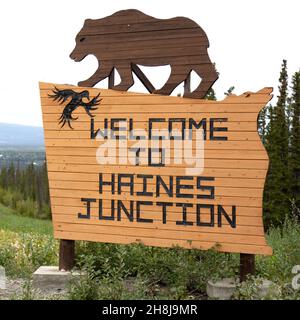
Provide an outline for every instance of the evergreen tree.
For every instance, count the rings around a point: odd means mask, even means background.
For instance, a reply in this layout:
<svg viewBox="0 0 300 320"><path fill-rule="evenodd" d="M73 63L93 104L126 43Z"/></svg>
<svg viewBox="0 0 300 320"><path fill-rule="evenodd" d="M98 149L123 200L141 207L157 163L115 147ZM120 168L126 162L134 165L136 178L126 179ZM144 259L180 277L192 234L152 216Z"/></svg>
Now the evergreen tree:
<svg viewBox="0 0 300 320"><path fill-rule="evenodd" d="M46 218L51 218L50 204L46 163L41 166L36 166L31 164L22 169L18 163L16 167L13 161L11 162L8 167L2 167L0 174L0 201L5 205L17 210L20 214L33 217Z"/></svg>
<svg viewBox="0 0 300 320"><path fill-rule="evenodd" d="M258 132L263 143L265 144L267 132L267 124L268 110L272 107L269 105L262 109L260 113L259 113L257 126L258 128Z"/></svg>
<svg viewBox="0 0 300 320"><path fill-rule="evenodd" d="M205 99L209 100L213 100L216 101L217 99L215 92L213 88L210 88L205 97Z"/></svg>
<svg viewBox="0 0 300 320"><path fill-rule="evenodd" d="M228 92L224 92L224 95L229 96L232 94L234 93L232 92L236 89L234 88L236 87L232 86L226 91Z"/></svg>
<svg viewBox="0 0 300 320"><path fill-rule="evenodd" d="M270 161L268 174L266 182L264 198L266 223L269 224L271 220L275 224L282 223L286 215L290 213L290 208L291 204L290 199L290 177L288 167L289 135L286 112L287 108L288 86L287 61L283 60L282 66L279 79L279 94L277 104L272 109L270 113L270 119L269 130L266 139L266 147L269 155Z"/></svg>
<svg viewBox="0 0 300 320"><path fill-rule="evenodd" d="M291 187L293 203L293 211L300 216L300 154L300 70L293 75L292 82L291 110L291 123L290 146L290 157L289 164L290 162L291 182Z"/></svg>

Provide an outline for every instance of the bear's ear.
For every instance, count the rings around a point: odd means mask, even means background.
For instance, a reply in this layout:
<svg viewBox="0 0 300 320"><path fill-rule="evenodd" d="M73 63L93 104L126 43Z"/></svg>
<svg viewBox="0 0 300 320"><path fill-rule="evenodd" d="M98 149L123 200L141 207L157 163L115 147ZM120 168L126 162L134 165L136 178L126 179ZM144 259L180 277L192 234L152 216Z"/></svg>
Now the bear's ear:
<svg viewBox="0 0 300 320"><path fill-rule="evenodd" d="M88 25L94 20L90 19L86 19L84 23L84 25Z"/></svg>

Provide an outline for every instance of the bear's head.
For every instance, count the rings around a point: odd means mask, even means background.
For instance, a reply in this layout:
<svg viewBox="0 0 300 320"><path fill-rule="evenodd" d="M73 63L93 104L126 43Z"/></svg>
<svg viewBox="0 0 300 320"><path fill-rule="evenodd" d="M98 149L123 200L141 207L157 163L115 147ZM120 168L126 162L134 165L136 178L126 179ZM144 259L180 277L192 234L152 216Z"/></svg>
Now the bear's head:
<svg viewBox="0 0 300 320"><path fill-rule="evenodd" d="M76 37L76 43L75 47L71 53L70 58L75 61L78 62L82 61L86 56L90 54L94 54L93 49L93 45L92 41L93 36L91 36L88 32L88 28L91 26L93 21L91 19L87 19L86 21L85 19L84 25Z"/></svg>

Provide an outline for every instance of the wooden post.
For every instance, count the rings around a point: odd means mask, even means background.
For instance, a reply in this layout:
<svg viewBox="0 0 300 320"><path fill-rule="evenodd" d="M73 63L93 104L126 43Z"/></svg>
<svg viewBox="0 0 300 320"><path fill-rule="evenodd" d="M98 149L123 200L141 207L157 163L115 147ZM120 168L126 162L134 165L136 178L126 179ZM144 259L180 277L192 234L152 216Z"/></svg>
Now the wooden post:
<svg viewBox="0 0 300 320"><path fill-rule="evenodd" d="M255 272L255 255L251 254L242 254L241 252L240 257L240 282L242 282L246 280L248 275L253 275Z"/></svg>
<svg viewBox="0 0 300 320"><path fill-rule="evenodd" d="M62 270L69 271L74 267L75 261L75 241L73 240L65 240L61 239L60 241L59 256L59 270Z"/></svg>
<svg viewBox="0 0 300 320"><path fill-rule="evenodd" d="M114 67L109 75L108 80L108 89L112 89L114 85L115 79Z"/></svg>
<svg viewBox="0 0 300 320"><path fill-rule="evenodd" d="M139 67L135 64L131 64L132 70L134 74L135 74L142 83L145 86L149 93L152 93L155 89L155 88L146 76Z"/></svg>
<svg viewBox="0 0 300 320"><path fill-rule="evenodd" d="M184 95L187 94L189 94L191 91L191 72L190 72L184 82Z"/></svg>

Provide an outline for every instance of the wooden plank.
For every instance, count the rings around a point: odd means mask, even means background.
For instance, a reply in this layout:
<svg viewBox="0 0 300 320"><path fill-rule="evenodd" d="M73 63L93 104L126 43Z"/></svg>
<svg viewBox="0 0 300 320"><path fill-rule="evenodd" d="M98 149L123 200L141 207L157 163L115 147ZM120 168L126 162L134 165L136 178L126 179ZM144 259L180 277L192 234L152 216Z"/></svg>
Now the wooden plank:
<svg viewBox="0 0 300 320"><path fill-rule="evenodd" d="M247 121L254 122L257 120L257 113L233 113L227 112L229 113L222 113L222 118L226 118L230 121L238 121L243 122ZM147 121L151 118L160 118L161 113L149 113L148 114L144 113L136 114L135 117L136 121ZM43 121L47 122L51 122L59 120L59 114L43 114ZM118 118L124 118L129 119L132 113L128 111L122 112L120 110L115 112L113 117ZM221 118L220 113L201 113L201 118ZM74 116L80 116L80 122L89 122L90 124L90 119L88 115L83 113L79 115L75 110ZM182 112L170 111L172 113L170 117L177 118L182 118ZM193 118L195 114L199 117L199 113L187 113L185 115L185 119ZM99 121L103 122L104 116L103 118L99 117Z"/></svg>
<svg viewBox="0 0 300 320"><path fill-rule="evenodd" d="M256 169L236 169L214 168L205 168L202 175L217 177L247 178L254 179L259 178L259 179L263 178L264 179L266 175L266 170ZM53 172L62 172L85 173L99 173L99 165L95 166L91 165L72 164L58 164L49 162L47 165L48 171ZM152 167L144 166L134 166L131 171L132 174L149 174L172 175L185 175L185 168ZM123 173L126 166L116 165L101 165L101 173L110 173L113 169L115 173Z"/></svg>
<svg viewBox="0 0 300 320"><path fill-rule="evenodd" d="M162 230L169 229L182 232L176 222L182 220L182 214L171 212L167 217L167 224L163 224L161 218L161 213L152 212L150 216L146 211L142 212L144 217L150 217L153 219L153 223L145 224L136 221L132 222L125 221L124 217L121 218L124 220L118 221L117 220L111 221L99 220L96 213L92 215L90 220L84 219L77 219L77 214L84 212L81 208L77 211L73 210L72 214L58 212L53 214L53 221L60 222L71 222L80 224L88 222L90 223L100 225L123 226L127 226L133 228L138 228L142 226L144 228L154 228ZM188 214L187 219L189 222L193 222L194 225L186 227L189 232L196 232L200 233L205 232L214 233L214 232L227 234L228 233L245 235L250 234L255 235L259 234L263 236L264 234L262 227L261 228L262 222L261 218L242 216L238 219L239 226L236 228L232 228L224 223L222 224L222 228L216 227L204 227L196 226L196 217L192 214ZM209 222L211 216L203 214L200 221ZM217 215L215 215L215 221L217 221Z"/></svg>
<svg viewBox="0 0 300 320"><path fill-rule="evenodd" d="M71 215L75 215L79 212L84 212L84 208L86 211L86 204L80 199L72 199L57 197L53 197L52 207L51 205L52 214ZM253 207L247 207L239 206L238 211L238 218L241 225L257 226L261 226L261 220L262 212L261 208ZM168 218L171 221L175 221L182 217L182 208L173 206L171 210L168 210ZM162 208L155 209L146 206L143 208L143 212L151 212L153 215L153 219L161 221L162 213ZM91 216L98 217L98 213L99 206L97 202L93 202L90 204L91 210ZM111 209L111 200L105 199L102 204L104 209ZM188 207L187 212L188 216L191 215L195 215L195 210ZM126 208L130 208L130 201L126 200L122 200L122 202ZM208 216L208 212L203 211L204 217ZM226 211L230 209L229 205L225 206Z"/></svg>
<svg viewBox="0 0 300 320"><path fill-rule="evenodd" d="M198 249L202 250L215 249L222 252L241 252L253 254L257 254L258 253L271 256L272 252L271 248L265 245L251 245L247 244L225 243L207 242L201 241L175 240L150 238L146 237L140 238L122 235L118 235L105 235L105 240L102 242L111 243L119 243L128 244L132 243L141 244L148 246L167 247L179 246L183 248L190 249ZM86 239L88 241L99 241L99 237L98 234L86 233L82 232L58 231L54 231L54 237L59 239L63 237L67 239L71 239L78 240Z"/></svg>
<svg viewBox="0 0 300 320"><path fill-rule="evenodd" d="M218 192L217 195L225 195L229 194L234 197L244 196L246 195L250 197L261 197L263 192L263 188L253 188L241 187L235 183L234 186L236 187L229 187L215 186L214 182L210 181L210 184L206 183L206 185L213 185ZM99 182L90 182L56 181L50 180L49 184L52 189L73 190L79 190L83 192L85 190L98 192L99 188ZM143 191L143 184L137 184L135 178L133 191L135 194ZM194 184L188 182L184 183L193 187L192 191L194 195L208 194L207 192L205 193L201 192L201 190L195 190L195 181ZM152 192L155 196L156 192L156 184L147 184L147 192ZM111 186L103 186L103 195L111 193ZM163 196L167 194L165 190L161 190L160 192ZM117 191L117 181L115 184L115 188ZM153 200L150 196L149 198ZM202 184L205 186L205 183ZM111 179L107 180L110 181Z"/></svg>
<svg viewBox="0 0 300 320"><path fill-rule="evenodd" d="M215 195L214 199L199 199L195 198L191 199L183 198L169 197L162 194L159 198L159 201L163 202L174 203L184 203L195 204L199 203L204 204L210 204L215 205L219 204L233 206L240 206L259 207L262 201L262 195L259 197L250 197L245 194L245 196L239 196ZM104 193L100 196L99 192L86 190L69 190L53 189L53 187L50 191L50 196L54 198L65 198L76 199L87 198L100 199L110 199L139 201L145 201L158 202L149 197L144 196L128 195L130 194L125 192L120 195L111 195L111 193Z"/></svg>
<svg viewBox="0 0 300 320"><path fill-rule="evenodd" d="M257 121L251 122L237 122L227 121L226 124L227 129L228 127L228 132L240 132L249 131L247 132L257 131ZM58 126L57 121L48 122L44 122L43 126L45 132L53 131L58 132L56 131L63 132L70 132L69 128L65 127L61 128ZM90 130L90 122L86 121L80 121L80 118L73 123L73 127L75 131L83 131ZM148 127L148 121L135 121L139 128L143 129L147 129ZM161 124L157 123L156 126L159 129L165 128L165 124ZM103 121L104 120L100 121L101 120L97 121L96 125L103 125ZM104 115L103 118L105 117Z"/></svg>
<svg viewBox="0 0 300 320"><path fill-rule="evenodd" d="M261 142L259 141L205 141L205 150L217 150L215 149L224 150L248 150L259 151L262 149L260 148ZM96 140L76 139L54 139L48 138L45 142L46 148L51 147L77 147L96 148L100 146L100 142ZM128 148L135 144L137 141L128 141ZM195 146L191 149L195 151ZM187 146L186 148L188 150L190 150Z"/></svg>
<svg viewBox="0 0 300 320"><path fill-rule="evenodd" d="M109 95L101 90L100 94L102 98L101 105L108 111L105 113L114 113L123 109L124 111L141 112L146 113L150 111L144 108L151 108L151 111L160 113L174 111L185 114L186 113L200 113L209 111L205 106L209 105L213 112L229 112L227 111L236 112L257 112L258 107L257 104L264 103L266 99L263 95L253 95L253 98L234 99L234 95L229 101L228 98L222 101L212 103L212 100L207 100L183 99L179 97L172 96L168 101L165 102L162 95L150 95L151 99L143 99L145 94L132 93L132 95L126 96L119 95L114 92L110 95ZM47 112L58 113L62 108L47 95L42 98L43 105L42 106L44 111ZM95 96L97 94L91 94L91 97ZM48 92L54 90L52 87Z"/></svg>
<svg viewBox="0 0 300 320"><path fill-rule="evenodd" d="M151 218L153 220L153 224L142 224L151 226L156 223L156 226L176 228L181 228L176 223L176 221L182 221L182 208L176 207L168 207L165 219L167 224L163 224L163 217L162 208L154 205L151 211L146 205L142 213L143 217ZM222 223L222 228L217 227L220 232L225 232L223 227L229 227L225 230L231 230L238 233L241 226L248 226L261 228L262 224L261 211L259 216L252 216L253 212L255 212L256 208L239 207L238 211L237 224L236 228L232 228L225 220ZM75 222L85 221L87 219L78 219L78 213L85 215L87 211L87 207L73 207L61 205L53 205L52 208L53 219L55 219L59 216L62 216ZM99 207L96 207L98 203L91 203L90 220L95 220L99 224L105 224L106 220L99 220ZM194 212L190 206L187 210L187 221L191 221L195 227L197 223L197 216L194 207ZM135 209L133 215L134 217L133 222L129 222L128 219L122 211L121 217L122 221L132 226L141 226L140 222L136 223L136 212ZM201 221L206 222L211 222L211 214L203 209L201 212ZM111 215L111 204L108 204L109 200L104 200L103 207L104 212L109 216ZM115 220L109 223L114 224L121 222L117 220L117 211L115 208ZM123 201L123 203L126 208L130 208L129 201ZM218 216L215 212L214 217L215 226L217 226ZM228 213L231 209L230 206L224 206L224 208ZM210 227L204 227L207 229L214 230ZM190 230L191 225L186 228ZM200 231L197 226L196 230ZM181 209L181 213L177 211ZM69 218L65 217L69 216Z"/></svg>
<svg viewBox="0 0 300 320"><path fill-rule="evenodd" d="M86 130L87 131L79 131L75 130L77 131L46 131L45 130L44 135L46 139L85 139L90 139L90 131ZM227 137L228 141L258 141L258 136L257 138L258 133L253 131L248 131L237 134L234 132L226 131L228 132L219 132L215 134L216 136L221 137ZM194 138L196 136L196 132L194 132L193 134Z"/></svg>
<svg viewBox="0 0 300 320"><path fill-rule="evenodd" d="M117 105L121 108L127 108L123 106L132 105L130 106L139 105L169 105L178 106L178 108L182 106L190 106L194 105L199 108L204 105L209 105L213 107L220 105L226 105L231 108L237 107L242 104L251 105L260 104L264 105L271 99L266 99L265 94L255 93L244 93L243 95L239 96L232 95L221 101L217 101L202 99L194 100L196 99L188 98L183 99L180 97L172 96L168 97L168 100L164 101L164 96L159 94L149 95L144 93L128 92L125 94L125 92L108 89L96 89L85 87L80 87L80 91L87 89L89 90L91 97L95 96L100 92L101 97L104 99L103 104L109 106ZM49 98L48 94L51 94L54 89L53 84L51 87L41 90L41 94L42 106L45 107L58 106ZM57 85L58 89L71 89L76 92L78 91L77 87L70 85L61 86Z"/></svg>
<svg viewBox="0 0 300 320"><path fill-rule="evenodd" d="M129 26L127 23L121 24L113 24L109 25L103 24L99 24L100 20L105 20L103 19L95 20L91 20L92 25L88 26L81 34L85 36L98 34L100 36L109 34L113 37L114 34L127 33L125 34L132 33L146 33L147 31L154 32L158 32L162 30L179 30L192 29L197 28L196 24L191 25L185 24L182 26L177 24L175 18L171 19L164 20L139 23L131 22ZM181 23L183 18L179 18Z"/></svg>
<svg viewBox="0 0 300 320"><path fill-rule="evenodd" d="M216 150L210 149L212 150L205 150L205 159L233 159L240 160L238 159L244 160L248 159L261 160L269 160L265 151L249 150ZM47 152L47 156L56 156L54 155L63 156L95 156L95 151L91 148L76 148L52 147L48 147ZM174 153L174 149L170 149L171 157ZM123 148L118 148L119 150Z"/></svg>
<svg viewBox="0 0 300 320"><path fill-rule="evenodd" d="M156 219L150 224L142 224L136 221L130 222L125 220L117 221L105 221L99 220L97 216L91 216L91 219L77 219L76 211L73 215L55 214L53 215L53 219L54 223L66 223L83 225L83 224L96 226L98 225L110 227L115 228L120 228L122 234L123 227L135 229L135 230L141 227L151 230L159 228L163 233L165 229L166 230L184 232L188 234L199 233L215 233L220 234L245 235L256 235L264 236L264 232L260 221L260 226L244 225L242 223L243 217L241 220L237 228L232 228L229 226L225 225L220 228L218 226L212 227L205 227L197 226L195 222L195 218L191 214L188 218L188 222L189 220L195 224L191 226L185 227L186 231L181 231L176 222L178 219L179 221L183 218L179 214L173 217L172 216L172 220L168 219L168 224L163 224L162 220ZM203 221L210 221L210 217L203 215ZM217 214L214 218L217 219Z"/></svg>
<svg viewBox="0 0 300 320"><path fill-rule="evenodd" d="M132 99L123 101L129 103L122 106L110 103L114 97L105 97L101 102L101 108L105 108L105 118L112 118L117 113L128 113L147 114L154 113L169 113L171 118L173 113L181 113L183 118L187 118L187 115L192 114L195 120L202 120L202 113L206 113L207 118L213 118L213 116L207 116L207 108L205 105L191 104L163 104L161 101L157 100L155 104L149 104L139 103ZM260 107L253 103L245 103L234 105L229 109L227 103L220 103L217 105L211 105L209 115L215 113L229 113L227 112L236 113L257 113L257 111ZM55 114L60 115L63 107L52 103L54 102L47 98L43 98L43 102L44 104L42 108L44 114ZM86 114L83 109L76 110L76 114ZM124 98L117 98L120 100L124 100Z"/></svg>
<svg viewBox="0 0 300 320"><path fill-rule="evenodd" d="M177 49L184 45L184 49L185 48L189 50L196 44L193 42L187 42L187 40L182 34L178 34L177 37L169 38L167 42L164 36L160 39L151 37L144 39L142 39L137 43L136 37L126 42L122 41L117 42L116 39L104 40L99 37L95 36L91 36L88 45L86 42L81 44L81 48L77 52L84 52L90 48L88 47L92 44L95 46L101 47L107 53L113 54L115 50L116 51L131 51L135 52L137 49L137 44L140 49L142 47L149 52L150 50L157 49L164 50L168 49L167 54L169 54L171 48ZM194 41L203 41L204 37L198 36L193 35L190 39ZM201 52L206 53L206 47L204 45ZM138 34L134 35L138 37Z"/></svg>
<svg viewBox="0 0 300 320"><path fill-rule="evenodd" d="M140 228L133 228L117 226L112 227L105 225L82 224L74 223L54 222L54 228L58 231L88 232L98 234L101 238L101 234L116 235L123 234L123 235L139 237L146 237L162 239L167 239L195 241L201 241L227 243L231 243L246 244L251 243L254 245L262 245L266 244L265 240L263 235L255 235L257 236L248 235L222 234L218 233L210 234L212 233L194 232L188 232L176 230L166 230L162 231L157 229L151 229L139 227Z"/></svg>
<svg viewBox="0 0 300 320"><path fill-rule="evenodd" d="M52 172L51 171L47 173L50 180L55 183L62 183L59 185L63 186L65 183L72 182L76 187L76 183L86 182L94 183L99 183L99 176L94 174L88 173L78 173L66 172L68 173ZM213 184L217 187L221 186L226 187L230 187L234 186L236 188L255 188L262 189L264 184L264 179L257 179L237 178L233 178L215 177ZM103 174L103 180L109 180L111 177L110 173L115 173L112 169L111 172ZM143 180L135 179L135 185L143 185ZM150 186L155 185L155 180L154 182L155 177L153 177L153 181L149 179L148 185ZM201 185L210 185L212 181L203 181ZM161 178L168 181L169 176L163 175L162 174Z"/></svg>
<svg viewBox="0 0 300 320"><path fill-rule="evenodd" d="M138 46L151 47L168 46L175 41L180 45L187 45L192 44L196 41L202 42L205 38L197 33L197 30L193 29L186 29L182 30L179 35L177 30L166 30L159 31L159 39L154 33L148 32L124 33L120 35L116 33L113 38L109 35L102 34L100 38L97 34L90 34L89 40L91 44L98 45L102 45L108 49L113 47L117 50L120 48L124 48L124 42L127 48L136 48L138 42ZM126 38L125 39L126 35L130 35L130 39ZM83 42L82 47L87 46ZM165 39L168 39L168 42L166 43ZM189 39L189 42L186 40Z"/></svg>
<svg viewBox="0 0 300 320"><path fill-rule="evenodd" d="M255 169L268 169L268 160L241 160L223 159L222 163L219 159L210 159L208 163L206 164L206 168L219 168L221 167L225 169L229 168L244 169L250 168ZM96 160L96 155L93 157L87 157L81 156L80 158L76 158L71 156L57 156L47 155L47 162L50 163L63 164L67 163L68 164L81 164L83 165L90 164L97 167L98 165L98 170L101 170L99 165ZM186 168L193 167L193 165L189 165L185 163L179 164L175 164L171 161L175 159L171 159L170 164L168 164L168 168ZM127 159L134 163L135 155L128 155ZM124 168L124 172L131 172L131 168ZM146 155L144 156L141 155L140 159L145 159L145 161L148 159ZM184 159L189 161L189 158ZM133 168L136 166L132 166Z"/></svg>

